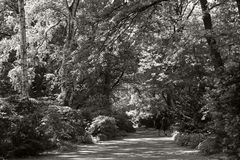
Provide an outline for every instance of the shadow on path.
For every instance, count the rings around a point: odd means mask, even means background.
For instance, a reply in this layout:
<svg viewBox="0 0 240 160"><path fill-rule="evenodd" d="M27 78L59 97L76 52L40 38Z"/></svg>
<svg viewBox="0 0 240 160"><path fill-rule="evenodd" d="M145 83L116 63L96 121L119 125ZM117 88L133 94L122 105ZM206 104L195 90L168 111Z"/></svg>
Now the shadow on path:
<svg viewBox="0 0 240 160"><path fill-rule="evenodd" d="M95 145L79 145L77 152L66 152L58 154L53 154L36 158L31 158L29 159L48 160L122 160L145 160L143 159L152 160L207 160L211 160L210 159L199 154L198 151L185 148L177 146L173 141L173 139L169 137L157 137L157 130L146 130L142 129L137 131L137 132L126 137L122 140L117 140L101 142Z"/></svg>

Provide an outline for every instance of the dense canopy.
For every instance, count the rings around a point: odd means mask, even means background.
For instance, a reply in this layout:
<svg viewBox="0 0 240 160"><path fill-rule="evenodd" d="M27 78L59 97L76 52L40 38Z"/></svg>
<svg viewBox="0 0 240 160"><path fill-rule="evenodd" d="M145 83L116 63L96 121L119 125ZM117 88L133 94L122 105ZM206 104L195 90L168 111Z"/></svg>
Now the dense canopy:
<svg viewBox="0 0 240 160"><path fill-rule="evenodd" d="M0 0L0 98L7 98L18 95L22 99L35 99L40 101L51 100L60 107L69 107L81 115L88 122L100 123L100 119L106 118L109 124L115 123L113 119L103 116L113 116L120 113L132 117L133 123L137 123L140 118L158 114L167 115L171 121L171 125L177 125L180 132L189 133L203 133L216 138L216 144L220 150L226 152L230 157L238 159L240 155L240 59L240 0L234 0L95 0ZM4 123L0 122L0 127L6 128L6 135L0 137L0 145L5 142L4 136L10 137L5 115L7 111L2 107L5 102L0 102L0 118ZM17 110L7 112L10 119L16 113L21 115ZM47 113L52 114L56 108L51 108ZM37 109L36 112L44 112ZM95 118L101 114L101 118ZM25 111L27 115L33 116Z"/></svg>

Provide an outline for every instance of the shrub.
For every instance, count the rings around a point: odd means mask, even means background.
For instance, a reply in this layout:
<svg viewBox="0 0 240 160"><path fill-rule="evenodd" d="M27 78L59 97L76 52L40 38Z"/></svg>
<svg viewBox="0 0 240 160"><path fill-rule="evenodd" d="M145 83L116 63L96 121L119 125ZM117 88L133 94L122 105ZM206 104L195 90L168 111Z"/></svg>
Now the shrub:
<svg viewBox="0 0 240 160"><path fill-rule="evenodd" d="M3 151L1 151L3 156L23 156L34 155L39 153L43 151L43 142L47 143L47 137L44 135L39 133L36 129L39 124L38 120L42 118L41 112L37 109L42 108L27 99L19 99L16 95L8 98L1 100L0 108L1 118L4 121L1 121L1 127L3 130L1 137L1 145L5 146Z"/></svg>
<svg viewBox="0 0 240 160"><path fill-rule="evenodd" d="M77 110L72 109L69 107L50 105L45 111L45 116L42 118L41 123L38 129L39 131L43 132L50 138L55 142L63 140L71 141L75 141L77 140L79 136L83 136L85 134L85 130L86 124L82 117L81 112Z"/></svg>
<svg viewBox="0 0 240 160"><path fill-rule="evenodd" d="M239 65L231 65L226 67L223 73L217 78L213 78L214 85L214 89L208 90L205 96L208 101L206 107L210 113L214 120L211 126L214 133L217 137L218 148L221 148L221 151L227 154L232 160L234 156L236 159L240 159L240 116L239 118L240 112L240 106L239 108L240 100L240 83L239 79L240 71Z"/></svg>
<svg viewBox="0 0 240 160"><path fill-rule="evenodd" d="M9 52L8 60L6 61L1 61L4 59L1 59L0 70L0 97L5 97L16 93L13 88L11 84L10 79L8 76L9 71L13 69L14 66L13 63L16 59L16 53L14 52Z"/></svg>
<svg viewBox="0 0 240 160"><path fill-rule="evenodd" d="M81 115L81 112L67 107L53 105L49 105L45 104L33 99L20 99L17 97L11 97L6 99L0 99L0 125L1 129L0 136L0 155L7 156L15 156L19 157L24 156L35 155L46 150L50 149L54 147L61 146L61 141L78 141L81 136L85 135L86 124Z"/></svg>
<svg viewBox="0 0 240 160"><path fill-rule="evenodd" d="M203 135L205 134L197 133L193 133L195 134L190 134L189 143L188 141L188 146L192 147L190 148L195 148L203 141L205 140L203 139L207 138Z"/></svg>
<svg viewBox="0 0 240 160"><path fill-rule="evenodd" d="M130 119L127 115L126 113L118 113L120 114L115 114L114 117L116 120L116 124L119 130L124 131L131 133L131 132L135 132L136 130L133 126L133 124Z"/></svg>
<svg viewBox="0 0 240 160"><path fill-rule="evenodd" d="M1 130L0 135L0 155L5 155L7 151L8 151L13 147L10 141L9 137L14 127L13 121L18 118L15 114L13 110L12 111L12 106L8 103L2 100L0 100L0 126Z"/></svg>
<svg viewBox="0 0 240 160"><path fill-rule="evenodd" d="M189 141L189 136L187 136L187 135L182 133L178 133L175 137L174 140L178 145L183 146L187 146L187 145Z"/></svg>
<svg viewBox="0 0 240 160"><path fill-rule="evenodd" d="M42 142L38 140L34 140L35 139L31 140L27 140L16 147L11 151L8 154L8 156L13 157L13 156L18 157L31 156L38 155L36 154L40 153L44 151L44 146Z"/></svg>
<svg viewBox="0 0 240 160"><path fill-rule="evenodd" d="M78 142L80 143L89 144L93 144L97 142L99 140L95 138L89 133L87 131L83 136L79 136L78 138Z"/></svg>
<svg viewBox="0 0 240 160"><path fill-rule="evenodd" d="M215 137L209 137L206 139L198 145L198 150L199 148L200 152L207 155L217 153L221 150L220 149L217 145L217 142Z"/></svg>
<svg viewBox="0 0 240 160"><path fill-rule="evenodd" d="M77 149L77 145L69 142L67 141L60 141L58 145L58 150L59 152L63 152L76 151Z"/></svg>
<svg viewBox="0 0 240 160"><path fill-rule="evenodd" d="M94 136L98 136L100 139L101 140L107 140L111 139L116 138L118 130L116 123L116 122L115 118L106 116L97 116L99 117L94 118L91 124L88 129L89 133Z"/></svg>
<svg viewBox="0 0 240 160"><path fill-rule="evenodd" d="M193 134L185 133L178 133L174 138L175 141L178 145L183 146L188 146L192 148L196 148L203 140L204 142L205 137L204 134L198 133L191 133Z"/></svg>

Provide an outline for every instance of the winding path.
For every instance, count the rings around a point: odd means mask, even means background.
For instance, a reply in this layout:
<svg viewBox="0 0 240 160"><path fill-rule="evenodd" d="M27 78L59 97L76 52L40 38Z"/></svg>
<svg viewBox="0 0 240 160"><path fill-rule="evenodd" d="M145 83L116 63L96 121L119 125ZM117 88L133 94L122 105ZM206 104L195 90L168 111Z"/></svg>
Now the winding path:
<svg viewBox="0 0 240 160"><path fill-rule="evenodd" d="M205 160L215 160L208 157L205 157L198 153L198 151L189 149L182 147L177 146L173 141L173 139L169 137L157 137L157 130L147 130L141 129L135 133L128 136L121 140L117 140L109 141L102 142L96 145L80 145L76 151L72 152L67 152L49 155L47 156L35 158L29 158L28 160L32 159L45 160L146 160Z"/></svg>

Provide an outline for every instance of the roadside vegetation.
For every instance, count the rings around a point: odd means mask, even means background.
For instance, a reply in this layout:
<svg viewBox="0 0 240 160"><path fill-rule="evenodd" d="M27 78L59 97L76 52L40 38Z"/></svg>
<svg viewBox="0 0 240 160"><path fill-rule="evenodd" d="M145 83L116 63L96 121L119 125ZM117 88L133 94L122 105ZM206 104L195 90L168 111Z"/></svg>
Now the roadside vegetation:
<svg viewBox="0 0 240 160"><path fill-rule="evenodd" d="M108 140L123 137L129 132L134 132L137 126L156 127L156 120L159 116L168 120L169 129L179 132L175 138L177 144L199 149L206 154L225 153L229 160L238 160L240 156L240 53L240 27L240 0L149 0L145 1L135 0L62 0L0 0L0 151L0 157L12 157L33 156L48 150L59 148L63 149L70 144L96 143L101 140Z"/></svg>

